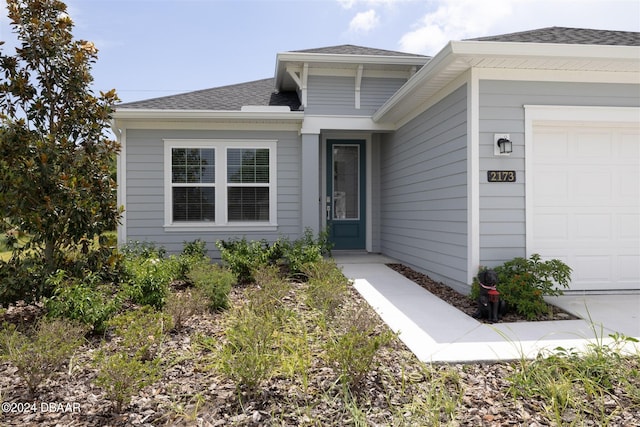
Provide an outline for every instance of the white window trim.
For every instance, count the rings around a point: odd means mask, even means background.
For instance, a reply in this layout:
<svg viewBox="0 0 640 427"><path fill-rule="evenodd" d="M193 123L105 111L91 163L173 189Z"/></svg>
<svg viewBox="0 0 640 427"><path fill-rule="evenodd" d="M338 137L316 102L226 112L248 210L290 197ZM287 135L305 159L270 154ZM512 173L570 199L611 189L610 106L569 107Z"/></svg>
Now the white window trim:
<svg viewBox="0 0 640 427"><path fill-rule="evenodd" d="M277 140L231 139L164 139L164 231L171 231L182 232L220 229L226 231L273 231L277 229ZM215 150L215 183L216 193L215 222L173 222L172 193L172 148L211 148ZM227 206L227 150L236 148L257 149L269 149L269 221L257 222L229 221Z"/></svg>

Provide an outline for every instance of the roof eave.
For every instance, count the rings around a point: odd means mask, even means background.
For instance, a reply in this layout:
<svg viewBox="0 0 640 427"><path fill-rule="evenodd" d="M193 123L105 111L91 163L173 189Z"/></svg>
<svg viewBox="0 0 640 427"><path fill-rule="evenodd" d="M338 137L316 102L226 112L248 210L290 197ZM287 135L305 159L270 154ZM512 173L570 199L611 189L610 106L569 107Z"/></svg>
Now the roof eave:
<svg viewBox="0 0 640 427"><path fill-rule="evenodd" d="M417 56L409 55L405 56L399 55L391 55L387 56L381 55L334 54L311 53L301 52L283 52L277 54L276 58L275 77L275 90L281 89L282 82L285 72L285 64L293 62L312 64L346 64L399 65L420 67L427 63L431 58L427 56Z"/></svg>
<svg viewBox="0 0 640 427"><path fill-rule="evenodd" d="M300 111L291 111L287 112L281 111L233 111L211 110L174 110L168 109L164 110L154 109L125 109L116 109L112 116L113 120L183 120L187 121L200 120L267 120L290 121L302 121L304 117L304 112Z"/></svg>
<svg viewBox="0 0 640 427"><path fill-rule="evenodd" d="M373 114L372 118L376 122L385 120L385 116L406 99L414 94L416 89L459 60L470 60L467 69L472 67L471 60L479 58L501 57L506 58L532 59L549 58L622 61L627 63L635 62L640 71L640 46L588 45L537 43L473 41L451 41Z"/></svg>

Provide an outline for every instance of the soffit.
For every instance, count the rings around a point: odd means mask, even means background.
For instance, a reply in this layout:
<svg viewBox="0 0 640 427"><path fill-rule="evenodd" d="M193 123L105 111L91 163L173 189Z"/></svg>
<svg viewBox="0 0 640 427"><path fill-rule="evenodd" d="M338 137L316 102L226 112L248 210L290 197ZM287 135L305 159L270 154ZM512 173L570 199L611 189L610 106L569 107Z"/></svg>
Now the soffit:
<svg viewBox="0 0 640 427"><path fill-rule="evenodd" d="M440 52L375 113L373 117L375 121L387 121L398 123L409 114L428 102L439 91L466 71L472 68L477 69L529 70L595 72L640 73L640 47L628 46L553 45L533 43L505 43L469 41L451 42Z"/></svg>

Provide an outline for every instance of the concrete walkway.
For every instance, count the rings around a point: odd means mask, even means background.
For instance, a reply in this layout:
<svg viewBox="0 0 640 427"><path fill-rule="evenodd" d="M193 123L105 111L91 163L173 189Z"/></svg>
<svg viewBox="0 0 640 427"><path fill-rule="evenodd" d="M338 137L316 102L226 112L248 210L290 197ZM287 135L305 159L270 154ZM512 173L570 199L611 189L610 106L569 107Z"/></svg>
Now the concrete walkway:
<svg viewBox="0 0 640 427"><path fill-rule="evenodd" d="M426 362L460 362L506 360L525 358L535 358L541 350L552 350L557 347L580 350L589 344L598 343L613 344L609 334L617 333L640 339L640 293L620 295L574 295L550 298L549 302L585 320L554 321L484 324L458 310L384 264L395 261L384 256L361 253L335 253L334 257L346 276L354 281L354 286L390 327L419 359ZM640 354L640 344L628 343L622 351Z"/></svg>

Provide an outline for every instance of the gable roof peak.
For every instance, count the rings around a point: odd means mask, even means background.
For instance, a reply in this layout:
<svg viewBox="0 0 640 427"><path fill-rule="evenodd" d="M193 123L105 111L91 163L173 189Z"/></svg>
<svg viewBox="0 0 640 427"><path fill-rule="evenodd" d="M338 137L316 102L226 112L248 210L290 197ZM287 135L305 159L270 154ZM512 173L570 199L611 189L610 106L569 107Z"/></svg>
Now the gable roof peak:
<svg viewBox="0 0 640 427"><path fill-rule="evenodd" d="M344 45L339 45L316 48L290 51L288 53L305 53L316 54L339 55L352 55L387 56L401 56L426 57L423 55L415 54L390 50L366 47L349 44L342 44Z"/></svg>

